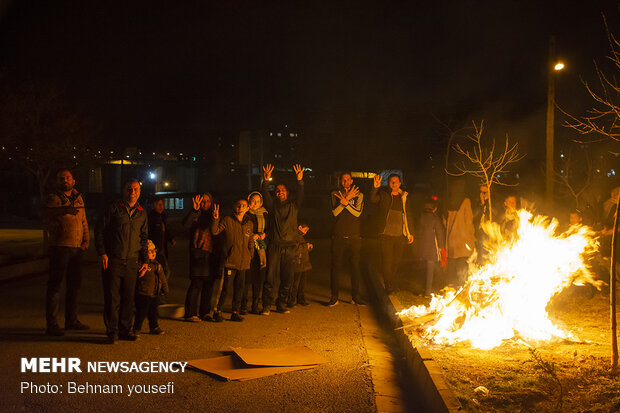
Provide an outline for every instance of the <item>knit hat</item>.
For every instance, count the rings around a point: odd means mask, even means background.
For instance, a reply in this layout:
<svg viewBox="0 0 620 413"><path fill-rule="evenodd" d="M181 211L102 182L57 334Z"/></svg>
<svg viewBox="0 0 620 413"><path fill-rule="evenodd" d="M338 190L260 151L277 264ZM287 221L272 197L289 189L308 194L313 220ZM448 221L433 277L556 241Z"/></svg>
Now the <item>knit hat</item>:
<svg viewBox="0 0 620 413"><path fill-rule="evenodd" d="M150 250L155 250L157 249L155 245L152 240L147 240L147 248L150 252Z"/></svg>

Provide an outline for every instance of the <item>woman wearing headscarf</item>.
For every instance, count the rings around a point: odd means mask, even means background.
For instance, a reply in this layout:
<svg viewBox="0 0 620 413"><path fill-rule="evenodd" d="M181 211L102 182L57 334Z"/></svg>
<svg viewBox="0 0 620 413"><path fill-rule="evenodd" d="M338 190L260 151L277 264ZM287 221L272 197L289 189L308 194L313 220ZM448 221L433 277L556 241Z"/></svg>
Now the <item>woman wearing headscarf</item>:
<svg viewBox="0 0 620 413"><path fill-rule="evenodd" d="M263 198L260 192L251 192L248 198L249 209L247 215L249 219L253 222L254 232L258 236L254 244L254 251L250 265L250 269L247 273L241 304L240 314L247 314L248 291L251 284L252 287L252 301L251 314L260 314L259 305L267 265L266 250L266 236L265 229L267 228L268 212L263 206Z"/></svg>

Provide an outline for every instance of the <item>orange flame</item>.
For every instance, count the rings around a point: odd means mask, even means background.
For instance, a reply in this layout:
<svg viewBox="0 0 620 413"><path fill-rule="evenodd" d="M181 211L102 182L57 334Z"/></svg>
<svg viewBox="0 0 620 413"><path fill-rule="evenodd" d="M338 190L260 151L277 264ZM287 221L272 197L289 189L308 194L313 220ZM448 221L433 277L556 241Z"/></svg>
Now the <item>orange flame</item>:
<svg viewBox="0 0 620 413"><path fill-rule="evenodd" d="M482 266L476 266L470 259L470 274L464 286L457 291L450 288L443 290L441 295L433 295L429 306L415 306L398 313L414 320L435 315L432 321L423 324L421 337L431 343L451 345L468 341L475 348L488 349L501 345L504 340L519 338L528 342L536 342L554 339L576 339L572 334L554 325L549 318L546 308L551 298L572 284L581 285L588 283L600 288L602 281L596 281L586 262L598 249L598 243L590 227L578 225L571 226L566 232L556 235L558 220L540 216L533 216L529 211L521 210L517 213L517 227L515 236L502 235L496 223L486 223L483 227L489 238L485 245L489 252L488 262Z"/></svg>

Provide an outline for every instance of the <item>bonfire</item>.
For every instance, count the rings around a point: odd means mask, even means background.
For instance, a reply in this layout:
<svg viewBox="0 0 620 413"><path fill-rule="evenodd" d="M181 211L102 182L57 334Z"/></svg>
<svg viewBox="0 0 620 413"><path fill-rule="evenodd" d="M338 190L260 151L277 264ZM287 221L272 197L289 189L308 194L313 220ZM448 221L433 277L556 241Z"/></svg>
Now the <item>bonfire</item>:
<svg viewBox="0 0 620 413"><path fill-rule="evenodd" d="M491 222L485 224L483 229L489 235L484 247L489 251L487 263L478 267L472 257L469 264L469 276L464 286L459 289L446 288L438 295L432 295L429 306L414 306L399 313L410 318L420 337L429 343L448 345L466 343L476 348L491 349L511 340L522 342L533 346L553 340L580 340L573 333L556 325L550 319L546 308L551 299L569 286L590 284L600 289L602 281L596 280L587 264L599 247L594 232L588 226L574 225L564 232L558 232L558 220L533 214L525 209L518 211L517 229L509 235L501 233L498 225Z"/></svg>

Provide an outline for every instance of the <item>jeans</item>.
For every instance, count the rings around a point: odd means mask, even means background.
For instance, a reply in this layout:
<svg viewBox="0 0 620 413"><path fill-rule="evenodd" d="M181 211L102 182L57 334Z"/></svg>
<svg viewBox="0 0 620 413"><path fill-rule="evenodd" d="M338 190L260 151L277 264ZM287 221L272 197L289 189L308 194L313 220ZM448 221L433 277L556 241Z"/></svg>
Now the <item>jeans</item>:
<svg viewBox="0 0 620 413"><path fill-rule="evenodd" d="M381 238L382 262L384 285L387 290L391 290L396 288L396 277L397 271L406 242L405 236L390 236L382 235Z"/></svg>
<svg viewBox="0 0 620 413"><path fill-rule="evenodd" d="M245 284L243 290L243 294L241 302L241 310L247 310L247 304L250 285L252 290L252 310L257 312L267 268L261 268L260 258L258 252L255 250L250 266L250 270L246 271Z"/></svg>
<svg viewBox="0 0 620 413"><path fill-rule="evenodd" d="M49 275L47 284L46 299L46 321L47 327L58 326L57 317L59 306L61 286L63 278L66 278L65 315L65 324L70 325L77 322L77 297L81 282L81 270L83 251L79 248L53 246L49 248Z"/></svg>
<svg viewBox="0 0 620 413"><path fill-rule="evenodd" d="M134 326L134 331L139 331L142 329L142 325L145 318L148 317L149 327L151 331L159 327L158 322L159 317L158 312L158 308L159 296L149 296L140 294L136 294L135 301L136 312Z"/></svg>
<svg viewBox="0 0 620 413"><path fill-rule="evenodd" d="M331 283L331 298L337 300L339 296L339 279L347 263L350 270L351 282L351 295L354 300L359 300L360 263L361 237L332 237L332 261L330 277ZM344 261L348 258L347 262Z"/></svg>
<svg viewBox="0 0 620 413"><path fill-rule="evenodd" d="M103 271L104 305L104 321L106 328L106 332L109 336L117 334L126 335L131 331L134 306L135 288L140 264L137 257L125 260L110 258L108 262L108 268Z"/></svg>
<svg viewBox="0 0 620 413"><path fill-rule="evenodd" d="M268 269L266 278L263 287L263 309L269 309L273 301L273 286L277 277L280 281L276 305L278 309L283 309L287 304L290 286L293 278L297 247L296 245L286 246L280 246L272 244L268 247L267 255Z"/></svg>
<svg viewBox="0 0 620 413"><path fill-rule="evenodd" d="M291 283L291 287L289 291L288 305L291 306L295 305L297 303L305 303L305 295L304 291L307 271L302 272L295 272L294 275L293 282Z"/></svg>
<svg viewBox="0 0 620 413"><path fill-rule="evenodd" d="M221 272L221 277L219 278L218 293L216 296L217 303L216 308L217 311L222 311L230 287L231 281L232 278L233 289L232 308L232 312L235 313L239 312L241 304L242 295L245 282L245 276L246 270L238 270L227 268L223 268Z"/></svg>
<svg viewBox="0 0 620 413"><path fill-rule="evenodd" d="M187 291L185 303L185 317L199 316L202 317L210 313L212 308L211 300L215 278L211 275L209 276L190 276L190 284Z"/></svg>

